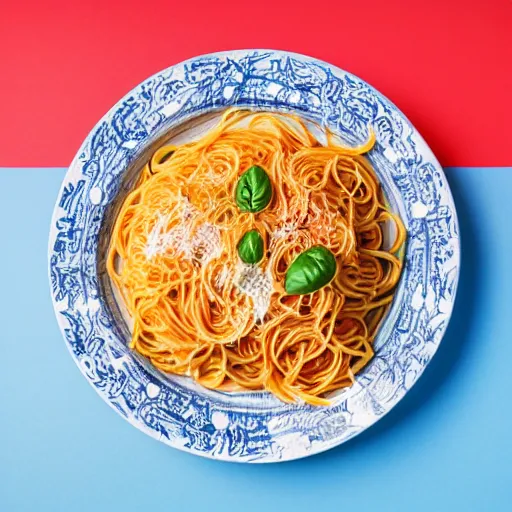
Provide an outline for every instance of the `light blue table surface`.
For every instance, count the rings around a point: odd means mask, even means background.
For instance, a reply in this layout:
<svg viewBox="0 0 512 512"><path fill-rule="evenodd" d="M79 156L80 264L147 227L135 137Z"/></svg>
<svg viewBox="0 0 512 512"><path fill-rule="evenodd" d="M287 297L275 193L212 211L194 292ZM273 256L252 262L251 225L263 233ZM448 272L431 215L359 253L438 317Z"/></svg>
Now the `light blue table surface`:
<svg viewBox="0 0 512 512"><path fill-rule="evenodd" d="M512 511L512 195L512 168L448 168L447 173L457 204L462 236L462 273L454 314L446 336L434 360L416 386L390 414L361 436L330 452L299 461L270 465L240 465L207 460L171 449L141 433L110 409L81 375L67 351L53 313L47 279L47 241L50 217L65 169L0 169L0 322L0 512L30 511L138 511L242 512L380 511L385 512Z"/></svg>

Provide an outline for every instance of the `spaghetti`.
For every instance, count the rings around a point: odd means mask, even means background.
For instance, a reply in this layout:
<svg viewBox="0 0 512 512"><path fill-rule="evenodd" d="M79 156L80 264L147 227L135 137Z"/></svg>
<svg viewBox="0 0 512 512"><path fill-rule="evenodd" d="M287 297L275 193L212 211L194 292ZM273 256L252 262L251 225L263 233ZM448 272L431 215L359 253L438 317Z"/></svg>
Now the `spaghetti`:
<svg viewBox="0 0 512 512"><path fill-rule="evenodd" d="M386 207L380 185L364 153L371 149L375 140L373 133L365 144L355 148L342 147L328 131L323 145L296 116L235 110L226 111L218 125L199 140L176 147L167 145L157 150L142 171L138 183L125 200L115 222L107 262L108 273L133 319L132 347L164 372L188 375L207 388L229 390L268 390L285 402L301 400L314 405L330 404L324 394L352 384L355 376L373 356L372 343L401 273L401 260L396 256L406 237L403 222ZM299 254L319 244L335 255L337 271L332 282L308 295L287 295L284 286L286 271ZM264 210L256 213L240 211L234 198L236 184L243 172L256 164L267 172L273 188L272 200ZM263 238L264 256L258 265L243 264L236 249L240 240L253 229ZM384 250L383 224L394 223L397 236L389 250Z"/></svg>

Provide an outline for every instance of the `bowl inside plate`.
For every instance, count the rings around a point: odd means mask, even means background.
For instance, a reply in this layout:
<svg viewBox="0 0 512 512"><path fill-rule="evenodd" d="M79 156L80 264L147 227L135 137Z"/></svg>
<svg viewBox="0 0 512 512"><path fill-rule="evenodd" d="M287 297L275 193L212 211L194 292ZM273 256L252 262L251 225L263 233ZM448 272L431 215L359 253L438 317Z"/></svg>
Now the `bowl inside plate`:
<svg viewBox="0 0 512 512"><path fill-rule="evenodd" d="M127 195L133 188L142 169L155 151L166 144L179 145L198 140L219 122L225 110L216 110L195 117L152 140L148 139L124 173L120 189L105 212L102 228L99 235L98 258L98 275L100 280L102 299L110 312L119 336L116 342L122 344L124 348L128 347L133 329L133 321L118 291L106 272L106 257L113 227L120 209ZM176 383L217 400L227 400L240 406L248 408L256 406L261 409L264 404L271 409L285 405L266 391L234 391L228 392L208 389L201 386L188 377L166 373L154 367L148 359L133 351L130 354L149 372L163 384L172 385ZM390 209L395 213L402 214L399 210L400 199L392 188L382 183L386 200L391 205ZM388 248L392 245L396 230L393 222L388 222L383 227L384 247ZM343 388L326 394L333 404L347 397L351 392L351 388ZM307 118L301 115L311 131L321 142L326 136L315 123L309 122ZM393 318L397 311L392 302L378 328L386 329L385 325L389 314ZM400 252L401 259L404 256L405 246ZM385 343L385 338L381 337L380 344ZM394 294L398 295L401 283ZM250 109L257 113L255 108ZM372 157L370 152L367 156Z"/></svg>

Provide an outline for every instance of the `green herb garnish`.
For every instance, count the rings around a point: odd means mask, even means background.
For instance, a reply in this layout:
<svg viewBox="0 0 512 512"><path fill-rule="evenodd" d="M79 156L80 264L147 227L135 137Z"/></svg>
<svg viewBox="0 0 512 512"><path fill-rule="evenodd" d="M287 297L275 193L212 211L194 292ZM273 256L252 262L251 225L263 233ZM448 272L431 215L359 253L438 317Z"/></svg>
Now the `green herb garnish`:
<svg viewBox="0 0 512 512"><path fill-rule="evenodd" d="M270 179L265 170L258 166L253 166L241 175L236 186L235 195L236 202L241 211L254 213L262 211L270 203L272 196L272 185Z"/></svg>
<svg viewBox="0 0 512 512"><path fill-rule="evenodd" d="M242 261L248 264L256 264L263 258L264 248L264 244L262 238L257 230L251 230L243 236L238 245L238 252Z"/></svg>
<svg viewBox="0 0 512 512"><path fill-rule="evenodd" d="M300 295L313 293L329 283L334 277L337 269L335 256L330 250L323 246L315 246L303 252L292 262L287 271L285 278L285 290L290 295Z"/></svg>

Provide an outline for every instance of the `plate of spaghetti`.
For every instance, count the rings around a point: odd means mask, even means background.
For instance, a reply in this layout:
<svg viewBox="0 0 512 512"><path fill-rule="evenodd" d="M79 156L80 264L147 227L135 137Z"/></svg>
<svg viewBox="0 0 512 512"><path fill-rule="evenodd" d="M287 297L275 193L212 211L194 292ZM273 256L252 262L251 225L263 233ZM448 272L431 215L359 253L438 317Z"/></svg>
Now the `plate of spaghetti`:
<svg viewBox="0 0 512 512"><path fill-rule="evenodd" d="M437 349L449 320L457 287L460 247L455 207L441 167L417 131L397 108L362 80L328 64L304 56L268 50L248 50L201 56L171 67L146 80L112 108L88 135L65 177L54 212L49 243L50 278L55 312L70 352L87 380L113 408L139 429L168 444L204 456L243 462L274 462L311 455L341 444L376 422L400 400L420 376Z"/></svg>

